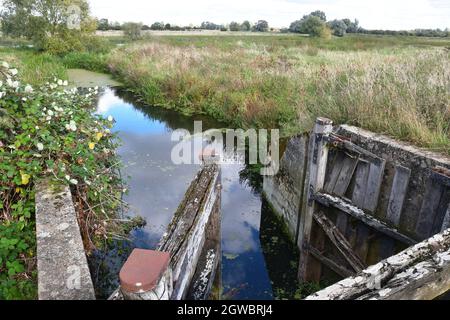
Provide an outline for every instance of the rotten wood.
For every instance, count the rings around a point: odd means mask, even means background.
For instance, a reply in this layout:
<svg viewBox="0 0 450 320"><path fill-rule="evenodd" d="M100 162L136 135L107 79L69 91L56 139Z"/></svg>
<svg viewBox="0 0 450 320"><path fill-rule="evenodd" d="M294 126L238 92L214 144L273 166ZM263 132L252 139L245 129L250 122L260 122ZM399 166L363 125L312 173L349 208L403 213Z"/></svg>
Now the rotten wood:
<svg viewBox="0 0 450 320"><path fill-rule="evenodd" d="M310 252L313 257L325 265L339 275L345 278L351 276L355 274L355 272L339 264L335 261L334 260L327 257L314 247L310 246L309 249Z"/></svg>
<svg viewBox="0 0 450 320"><path fill-rule="evenodd" d="M366 193L368 186L368 182L370 167L370 163L366 161L359 161L359 163L356 172L355 184L352 196L352 201L355 206L362 208L364 204L366 197ZM354 249L356 253L360 258L364 263L367 257L369 246L369 238L370 230L367 226L362 223L357 223L356 229ZM347 216L347 214L343 213L342 214Z"/></svg>
<svg viewBox="0 0 450 320"><path fill-rule="evenodd" d="M351 203L344 199L330 195L317 192L313 197L316 201L327 207L333 206L355 218L363 222L367 225L373 228L378 231L383 233L395 239L410 245L417 243L416 241L409 237L399 232L395 229L390 227L385 223L364 212L363 210L355 206Z"/></svg>
<svg viewBox="0 0 450 320"><path fill-rule="evenodd" d="M410 177L412 171L408 168L398 165L395 169L395 174L390 195L387 211L386 218L388 222L395 226L399 225L404 202L406 195Z"/></svg>
<svg viewBox="0 0 450 320"><path fill-rule="evenodd" d="M343 164L339 176L333 189L333 194L340 196L344 196L347 190L356 168L358 162L358 158L347 154L343 160Z"/></svg>
<svg viewBox="0 0 450 320"><path fill-rule="evenodd" d="M371 163L370 165L366 191L365 196L365 200L362 208L374 213L377 207L381 188L383 177L386 160L382 159L377 163Z"/></svg>
<svg viewBox="0 0 450 320"><path fill-rule="evenodd" d="M308 249L310 240L313 217L315 209L315 203L313 200L313 194L319 190L323 189L325 181L325 176L328 157L328 147L326 141L326 139L332 131L332 121L324 118L317 118L311 139L311 159L309 159L309 173L307 199L307 206L305 212L301 215L299 231L300 250L299 271L299 281L317 281L321 279L312 279L308 274L308 270L313 270L320 267L320 263L316 264L309 257Z"/></svg>
<svg viewBox="0 0 450 320"><path fill-rule="evenodd" d="M353 251L350 244L342 233L338 229L331 220L326 217L326 215L320 212L314 214L314 218L317 223L321 226L327 236L333 244L338 250L353 269L357 272L362 271L366 267L360 259Z"/></svg>
<svg viewBox="0 0 450 320"><path fill-rule="evenodd" d="M343 280L306 298L308 300L343 300L366 299L433 299L450 290L450 279L448 275L450 271L450 228L443 232L374 265L356 275Z"/></svg>

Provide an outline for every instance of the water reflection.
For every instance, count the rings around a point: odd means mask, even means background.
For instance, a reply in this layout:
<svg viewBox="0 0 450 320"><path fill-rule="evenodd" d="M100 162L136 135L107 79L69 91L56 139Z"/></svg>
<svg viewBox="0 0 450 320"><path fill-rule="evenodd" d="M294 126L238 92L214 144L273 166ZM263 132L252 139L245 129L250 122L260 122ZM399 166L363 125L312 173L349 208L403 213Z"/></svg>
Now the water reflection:
<svg viewBox="0 0 450 320"><path fill-rule="evenodd" d="M145 228L133 232L131 242L115 246L114 250L98 259L93 268L100 271L97 284L102 297L106 297L117 285L117 273L133 247L154 249L163 234L191 181L199 169L199 165L174 165L170 158L172 147L177 143L171 141L172 130L183 128L193 133L195 120L203 120L203 130L225 126L204 116L188 117L173 111L155 107L149 107L137 102L126 92L107 88L99 98L97 112L105 116L113 116L116 121L113 130L117 132L122 141L122 145L118 150L124 164L122 175L128 178L129 193L124 200L130 204L128 215L140 215L146 218L147 224ZM252 176L252 171L239 164L222 165L222 240L223 260L222 269L223 299L272 299L279 296L276 291L274 296L273 287L287 287L292 286L291 278L286 278L289 282L283 283L284 279L278 281L277 274L291 273L283 264L277 263L274 274L270 265L275 261L266 255L272 255L272 250L263 250L265 238L260 234L261 221L271 224L270 220L261 220L268 208L262 202L255 179L247 180L247 176ZM294 250L287 249L285 240L280 247L275 240L270 244L276 247L274 251L286 251L287 265L292 265L290 260L295 260ZM275 225L270 231L278 233L280 239L284 239L281 230Z"/></svg>

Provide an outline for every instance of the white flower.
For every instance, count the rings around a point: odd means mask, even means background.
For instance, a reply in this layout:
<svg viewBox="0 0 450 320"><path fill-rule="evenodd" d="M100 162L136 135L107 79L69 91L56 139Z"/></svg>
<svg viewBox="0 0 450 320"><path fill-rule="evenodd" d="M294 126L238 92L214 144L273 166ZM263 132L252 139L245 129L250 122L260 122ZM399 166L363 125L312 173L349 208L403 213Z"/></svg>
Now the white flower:
<svg viewBox="0 0 450 320"><path fill-rule="evenodd" d="M76 131L77 129L77 127L75 121L71 120L70 123L65 125L66 129L72 131Z"/></svg>
<svg viewBox="0 0 450 320"><path fill-rule="evenodd" d="M48 110L47 113L49 116L53 116L54 114L55 113L51 110Z"/></svg>
<svg viewBox="0 0 450 320"><path fill-rule="evenodd" d="M26 99L28 98L24 97L23 96L22 101L26 102L28 100Z"/></svg>
<svg viewBox="0 0 450 320"><path fill-rule="evenodd" d="M58 85L61 86L63 85L63 82L60 78L57 82Z"/></svg>
<svg viewBox="0 0 450 320"><path fill-rule="evenodd" d="M8 78L7 81L7 85L13 88L17 88L19 87L19 83L18 81L14 81L10 78Z"/></svg>
<svg viewBox="0 0 450 320"><path fill-rule="evenodd" d="M2 87L3 83L4 82L0 81L0 87Z"/></svg>
<svg viewBox="0 0 450 320"><path fill-rule="evenodd" d="M108 117L108 121L113 122L114 120L114 119L111 115L109 116Z"/></svg>
<svg viewBox="0 0 450 320"><path fill-rule="evenodd" d="M33 91L33 89L31 85L27 84L24 90L25 93L32 93Z"/></svg>
<svg viewBox="0 0 450 320"><path fill-rule="evenodd" d="M3 67L5 68L9 68L9 64L7 62L3 61L2 64Z"/></svg>
<svg viewBox="0 0 450 320"><path fill-rule="evenodd" d="M14 76L18 74L18 70L16 69L10 69L9 72Z"/></svg>
<svg viewBox="0 0 450 320"><path fill-rule="evenodd" d="M6 94L5 92L0 92L0 99L4 97Z"/></svg>
<svg viewBox="0 0 450 320"><path fill-rule="evenodd" d="M39 151L42 151L44 148L43 144L41 143L37 143L37 147Z"/></svg>
<svg viewBox="0 0 450 320"><path fill-rule="evenodd" d="M68 175L67 176L66 174L65 179L69 181L71 180L71 177Z"/></svg>
<svg viewBox="0 0 450 320"><path fill-rule="evenodd" d="M55 84L50 84L50 88L53 89L54 89L58 86Z"/></svg>
<svg viewBox="0 0 450 320"><path fill-rule="evenodd" d="M78 184L78 181L75 179L70 179L70 183L76 185Z"/></svg>
<svg viewBox="0 0 450 320"><path fill-rule="evenodd" d="M68 81L66 80L64 81L63 82L63 86L68 86Z"/></svg>

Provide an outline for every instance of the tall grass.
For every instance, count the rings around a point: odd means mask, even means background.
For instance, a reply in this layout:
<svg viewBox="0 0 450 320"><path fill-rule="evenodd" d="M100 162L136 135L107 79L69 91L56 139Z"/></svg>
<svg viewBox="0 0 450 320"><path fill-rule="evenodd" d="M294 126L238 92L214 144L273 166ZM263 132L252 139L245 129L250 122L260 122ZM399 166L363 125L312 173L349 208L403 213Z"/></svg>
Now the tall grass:
<svg viewBox="0 0 450 320"><path fill-rule="evenodd" d="M66 69L57 57L46 53L36 53L36 51L32 49L22 49L2 48L0 51L0 60L8 62L12 66L20 68L21 72L21 81L35 86L40 85L56 77L60 79L67 79Z"/></svg>
<svg viewBox="0 0 450 320"><path fill-rule="evenodd" d="M301 46L269 45L241 39L231 43L217 45L214 41L200 44L195 42L180 44L177 39L167 38L115 50L108 61L111 71L120 77L130 89L144 98L147 103L177 109L185 113L204 113L238 126L245 127L253 126L271 128L281 128L284 135L309 129L317 116L329 117L337 123L346 123L359 126L446 153L450 153L450 66L449 51L444 47L387 47L379 49L345 51L326 49L310 44Z"/></svg>

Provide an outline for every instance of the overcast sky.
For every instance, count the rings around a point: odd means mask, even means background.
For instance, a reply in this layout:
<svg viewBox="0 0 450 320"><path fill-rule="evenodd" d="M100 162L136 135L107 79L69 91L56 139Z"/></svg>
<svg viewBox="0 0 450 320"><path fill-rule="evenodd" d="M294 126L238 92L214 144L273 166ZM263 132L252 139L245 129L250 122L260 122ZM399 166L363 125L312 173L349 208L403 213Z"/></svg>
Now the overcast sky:
<svg viewBox="0 0 450 320"><path fill-rule="evenodd" d="M221 24L237 21L249 20L253 22L262 19L267 20L272 27L286 27L293 21L314 10L324 10L328 19L341 18L356 18L360 21L360 25L368 29L391 29L395 30L421 28L443 28L450 27L450 0L157 0L89 0L92 12L94 16L120 22L131 21L139 21L145 24L150 24L156 21L162 21L180 25L199 24L203 21L210 21Z"/></svg>

